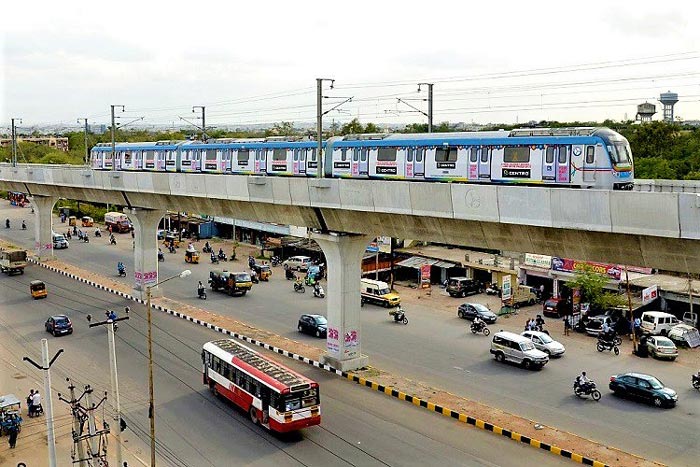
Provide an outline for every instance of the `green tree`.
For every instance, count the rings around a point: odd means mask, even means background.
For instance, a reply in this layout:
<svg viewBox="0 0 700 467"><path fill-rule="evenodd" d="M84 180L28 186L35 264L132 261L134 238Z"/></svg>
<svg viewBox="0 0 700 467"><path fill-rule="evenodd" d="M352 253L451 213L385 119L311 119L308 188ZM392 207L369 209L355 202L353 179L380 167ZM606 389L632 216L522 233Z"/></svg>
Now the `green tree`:
<svg viewBox="0 0 700 467"><path fill-rule="evenodd" d="M578 288L581 294L581 303L590 303L592 309L598 311L625 305L626 301L624 296L603 290L609 280L607 276L594 272L590 266L585 266L577 272L574 279L567 284L571 289Z"/></svg>
<svg viewBox="0 0 700 467"><path fill-rule="evenodd" d="M359 119L355 118L342 126L340 132L342 135L355 134L360 134L364 133L364 126L360 123Z"/></svg>

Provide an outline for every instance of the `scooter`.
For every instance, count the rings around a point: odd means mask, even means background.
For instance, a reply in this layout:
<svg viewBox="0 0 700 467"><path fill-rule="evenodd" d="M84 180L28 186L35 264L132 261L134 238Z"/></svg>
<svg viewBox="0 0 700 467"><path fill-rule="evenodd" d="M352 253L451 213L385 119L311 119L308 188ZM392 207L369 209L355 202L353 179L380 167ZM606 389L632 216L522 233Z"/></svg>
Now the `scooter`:
<svg viewBox="0 0 700 467"><path fill-rule="evenodd" d="M205 289L203 288L199 289L198 290L198 298L201 299L206 300L207 298L207 294Z"/></svg>
<svg viewBox="0 0 700 467"><path fill-rule="evenodd" d="M601 396L600 391L596 389L596 386L595 382L591 381L582 385L576 380L573 386L574 394L578 397L583 398L581 397L591 395L592 399L596 401L600 400Z"/></svg>
<svg viewBox="0 0 700 467"><path fill-rule="evenodd" d="M303 283L296 282L292 285L294 285L294 291L297 292L301 293L305 293L305 288L303 284Z"/></svg>
<svg viewBox="0 0 700 467"><path fill-rule="evenodd" d="M490 284L486 289L485 291L487 295L495 295L500 297L501 295L501 289L495 284Z"/></svg>
<svg viewBox="0 0 700 467"><path fill-rule="evenodd" d="M203 248L202 247L202 252L205 253L211 253L212 251L212 250L211 246L207 242Z"/></svg>
<svg viewBox="0 0 700 467"><path fill-rule="evenodd" d="M607 341L600 338L599 338L597 342L597 346L596 347L599 352L603 352L605 350L611 350L616 354L614 355L619 355L619 350L618 346L613 342L615 341Z"/></svg>
<svg viewBox="0 0 700 467"><path fill-rule="evenodd" d="M160 262L164 262L165 260L165 258L163 252L159 250L158 253L158 261Z"/></svg>
<svg viewBox="0 0 700 467"><path fill-rule="evenodd" d="M274 268L275 267L281 264L281 259L277 256L272 256L270 259L271 264Z"/></svg>
<svg viewBox="0 0 700 467"><path fill-rule="evenodd" d="M407 316L406 318L405 313L400 307L389 311L389 315L392 316L395 323L402 323L407 326L408 322L409 322Z"/></svg>
<svg viewBox="0 0 700 467"><path fill-rule="evenodd" d="M325 298L325 292L322 286L320 284L316 287L314 287L313 292L313 296L319 298Z"/></svg>
<svg viewBox="0 0 700 467"><path fill-rule="evenodd" d="M470 331L474 334L476 334L480 332L484 334L484 336L486 336L490 335L490 331L484 322L480 322L478 323L472 322L470 326Z"/></svg>
<svg viewBox="0 0 700 467"><path fill-rule="evenodd" d="M224 250L220 250L217 256L218 259L222 261L228 261L226 254L222 251Z"/></svg>
<svg viewBox="0 0 700 467"><path fill-rule="evenodd" d="M96 230L94 234L96 238L97 236L98 238L102 236L101 233L101 231L100 230Z"/></svg>
<svg viewBox="0 0 700 467"><path fill-rule="evenodd" d="M698 374L693 374L692 377L692 385L695 389L699 389L700 391L700 372L696 373Z"/></svg>

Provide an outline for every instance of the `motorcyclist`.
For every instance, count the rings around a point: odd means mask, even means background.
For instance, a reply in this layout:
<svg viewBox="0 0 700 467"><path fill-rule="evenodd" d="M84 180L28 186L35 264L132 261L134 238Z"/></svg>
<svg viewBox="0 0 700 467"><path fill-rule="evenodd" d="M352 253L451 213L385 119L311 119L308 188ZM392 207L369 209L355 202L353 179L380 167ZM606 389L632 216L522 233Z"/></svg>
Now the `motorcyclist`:
<svg viewBox="0 0 700 467"><path fill-rule="evenodd" d="M215 255L213 251L212 251L210 255L211 261L213 263L218 263L218 259L216 255Z"/></svg>
<svg viewBox="0 0 700 467"><path fill-rule="evenodd" d="M536 329L539 331L543 331L545 322L542 316L538 314L536 317L535 323L536 325Z"/></svg>
<svg viewBox="0 0 700 467"><path fill-rule="evenodd" d="M193 243L191 242L189 242L188 246L186 251L192 253L194 253L196 251Z"/></svg>
<svg viewBox="0 0 700 467"><path fill-rule="evenodd" d="M124 264L120 261L117 265L118 273L121 274L125 274L125 268Z"/></svg>
<svg viewBox="0 0 700 467"><path fill-rule="evenodd" d="M24 230L26 230L27 226L26 228L26 224L25 220L22 220L21 228Z"/></svg>
<svg viewBox="0 0 700 467"><path fill-rule="evenodd" d="M401 306L399 304L393 311L393 316L395 321L399 321L403 319L404 315L404 312Z"/></svg>
<svg viewBox="0 0 700 467"><path fill-rule="evenodd" d="M223 250L223 248L220 248L218 254L218 258L221 259L226 259L226 256Z"/></svg>
<svg viewBox="0 0 700 467"><path fill-rule="evenodd" d="M476 315L473 320L472 324L476 329L481 330L485 324L485 322L477 315Z"/></svg>
<svg viewBox="0 0 700 467"><path fill-rule="evenodd" d="M161 249L162 248L158 248L158 253L157 253L159 262L160 261L164 261L164 255Z"/></svg>
<svg viewBox="0 0 700 467"><path fill-rule="evenodd" d="M253 256L249 255L248 258L248 264L251 269L255 263L255 258Z"/></svg>
<svg viewBox="0 0 700 467"><path fill-rule="evenodd" d="M99 227L96 227L94 233L95 237L101 237L101 231Z"/></svg>
<svg viewBox="0 0 700 467"><path fill-rule="evenodd" d="M116 245L116 239L113 233L110 233L110 238L109 236L110 244Z"/></svg>
<svg viewBox="0 0 700 467"><path fill-rule="evenodd" d="M591 381L587 376L585 371L582 371L576 378L575 383L583 390L584 390L590 385Z"/></svg>
<svg viewBox="0 0 700 467"><path fill-rule="evenodd" d="M200 297L204 295L205 288L202 282L200 281L198 281L197 292L198 292L198 296Z"/></svg>

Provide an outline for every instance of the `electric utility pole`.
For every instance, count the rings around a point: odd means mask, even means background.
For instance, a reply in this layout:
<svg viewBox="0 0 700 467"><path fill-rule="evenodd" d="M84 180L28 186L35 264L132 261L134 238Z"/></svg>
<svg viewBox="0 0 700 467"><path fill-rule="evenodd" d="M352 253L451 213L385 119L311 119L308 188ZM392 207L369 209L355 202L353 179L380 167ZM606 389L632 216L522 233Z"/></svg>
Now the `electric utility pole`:
<svg viewBox="0 0 700 467"><path fill-rule="evenodd" d="M80 467L89 467L88 460L85 455L85 450L83 444L84 438L82 437L83 433L83 428L86 418L83 413L79 404L80 400L75 398L75 387L69 377L67 380L70 393L70 400L63 398L61 394L58 395L60 401L70 404L71 408L71 413L73 417L73 425L72 432L73 444L72 459L74 464L78 463ZM78 459L75 458L76 452ZM84 392L81 398L86 394Z"/></svg>
<svg viewBox="0 0 700 467"><path fill-rule="evenodd" d="M49 467L56 467L55 433L54 429L52 403L51 388L50 367L64 350L60 348L57 353L49 360L48 339L42 339L42 365L38 364L28 357L23 357L23 361L27 361L37 368L43 371L44 375L44 396L46 404L46 413L47 435L49 461Z"/></svg>
<svg viewBox="0 0 700 467"><path fill-rule="evenodd" d="M428 121L428 133L432 133L433 127L433 89L434 83L418 83L418 92L422 91L421 90L421 86L428 86L428 115L427 113Z"/></svg>
<svg viewBox="0 0 700 467"><path fill-rule="evenodd" d="M204 106L193 106L192 108L192 112L194 113L196 109L200 109L201 113L201 117L196 118L201 119L202 123L201 127L202 133L202 141L206 141L208 138L206 134L206 128L205 111L206 107Z"/></svg>
<svg viewBox="0 0 700 467"><path fill-rule="evenodd" d="M115 163L116 156L116 152L115 145L116 147L115 138L115 118L120 118L115 116L115 108L121 108L122 113L126 110L124 105L110 105L111 109L111 150L112 170L116 170L116 161Z"/></svg>
<svg viewBox="0 0 700 467"><path fill-rule="evenodd" d="M22 119L20 118L11 118L11 128L12 150L12 166L15 167L17 166L17 142L16 127L15 122L18 121L21 125Z"/></svg>
<svg viewBox="0 0 700 467"><path fill-rule="evenodd" d="M89 129L88 124L88 119L86 118L78 118L76 123L81 123L82 120L84 123L84 133L85 155L85 165L88 166L89 164L89 158L88 137L88 133Z"/></svg>
<svg viewBox="0 0 700 467"><path fill-rule="evenodd" d="M323 113L323 106L322 101L323 97L322 92L323 81L330 81L330 88L333 89L335 79L317 78L317 156L317 178L324 178L324 171L322 154L323 148L323 131L322 127Z"/></svg>

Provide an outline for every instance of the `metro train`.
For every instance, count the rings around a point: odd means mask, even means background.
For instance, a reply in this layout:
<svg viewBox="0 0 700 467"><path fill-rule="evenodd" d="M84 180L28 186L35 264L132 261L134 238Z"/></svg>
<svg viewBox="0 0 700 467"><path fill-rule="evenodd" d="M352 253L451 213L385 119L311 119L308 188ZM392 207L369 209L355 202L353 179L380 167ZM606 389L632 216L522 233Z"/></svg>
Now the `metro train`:
<svg viewBox="0 0 700 467"><path fill-rule="evenodd" d="M544 128L503 131L417 134L369 134L332 137L322 143L324 176L331 178L376 179L493 184L522 184L623 190L632 189L634 181L633 161L629 143L621 134L607 128ZM312 177L317 176L318 168L317 142L312 140L301 141L291 138L276 137L265 139L219 139L206 141L165 141L116 144L114 158L110 143L101 143L91 149L91 168L99 170L112 170L112 160L119 171L142 171Z"/></svg>

